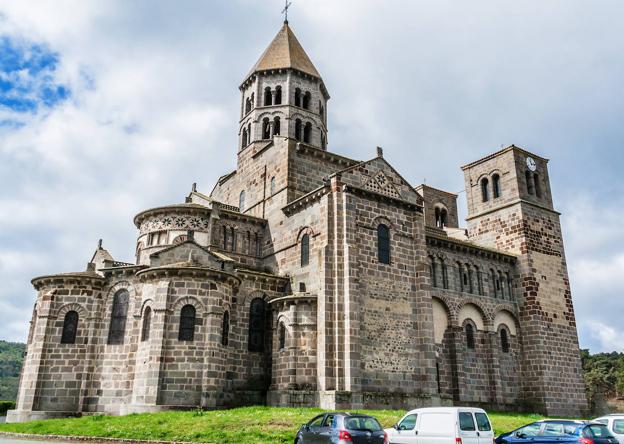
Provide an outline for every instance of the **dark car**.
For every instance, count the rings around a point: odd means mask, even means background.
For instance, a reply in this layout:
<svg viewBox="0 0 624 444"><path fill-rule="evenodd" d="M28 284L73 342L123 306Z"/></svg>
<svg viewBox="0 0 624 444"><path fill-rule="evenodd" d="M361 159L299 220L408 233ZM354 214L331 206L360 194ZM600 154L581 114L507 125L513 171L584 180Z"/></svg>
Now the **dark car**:
<svg viewBox="0 0 624 444"><path fill-rule="evenodd" d="M387 436L376 418L366 415L359 414L341 413L326 413L317 416L307 423L301 426L295 439L295 444L388 444Z"/></svg>
<svg viewBox="0 0 624 444"><path fill-rule="evenodd" d="M553 444L557 443L576 444L618 444L617 439L613 437L611 433L605 425L596 422L567 420L544 420L532 423L510 432L498 436L495 440L496 444Z"/></svg>

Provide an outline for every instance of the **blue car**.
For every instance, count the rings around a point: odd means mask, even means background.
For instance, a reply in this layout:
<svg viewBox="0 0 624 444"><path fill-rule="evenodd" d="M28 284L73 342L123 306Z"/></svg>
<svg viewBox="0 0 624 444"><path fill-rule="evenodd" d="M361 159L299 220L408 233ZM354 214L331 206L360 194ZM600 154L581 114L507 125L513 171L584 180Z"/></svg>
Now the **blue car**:
<svg viewBox="0 0 624 444"><path fill-rule="evenodd" d="M498 436L495 440L496 444L619 444L605 425L597 422L568 420L543 420L529 424L510 432Z"/></svg>

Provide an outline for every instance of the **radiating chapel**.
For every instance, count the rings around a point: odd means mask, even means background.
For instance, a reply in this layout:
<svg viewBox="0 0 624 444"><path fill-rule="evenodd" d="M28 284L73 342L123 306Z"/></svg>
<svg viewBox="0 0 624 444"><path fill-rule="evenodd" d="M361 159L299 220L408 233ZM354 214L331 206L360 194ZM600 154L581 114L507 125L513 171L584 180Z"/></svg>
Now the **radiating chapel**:
<svg viewBox="0 0 624 444"><path fill-rule="evenodd" d="M426 185L412 186L401 173L410 176L409 167L394 168L379 150L365 161L348 158L330 149L327 119L329 93L323 79L286 22L241 83L236 170L219 177L211 191L195 188L179 203L144 210L133 218L137 232L136 259L131 263L119 262L100 244L84 271L40 276L32 280L36 294L16 409L9 413L8 421L97 413L120 414L200 407L211 409L254 404L278 406L318 406L326 409L401 408L434 405L478 405L493 409L522 409L555 415L578 416L586 409L575 318L558 213L553 205L547 159L512 145L462 166L468 208L465 228L459 225L456 194Z"/></svg>

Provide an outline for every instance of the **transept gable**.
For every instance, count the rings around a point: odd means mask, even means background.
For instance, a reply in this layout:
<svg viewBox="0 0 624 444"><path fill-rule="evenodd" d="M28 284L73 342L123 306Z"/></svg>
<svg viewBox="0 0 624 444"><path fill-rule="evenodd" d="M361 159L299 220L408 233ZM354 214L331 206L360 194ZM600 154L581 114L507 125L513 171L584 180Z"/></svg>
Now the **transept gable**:
<svg viewBox="0 0 624 444"><path fill-rule="evenodd" d="M422 198L410 184L382 157L375 158L348 168L340 172L342 182L348 185L360 188L393 198L409 202L421 206L423 202Z"/></svg>

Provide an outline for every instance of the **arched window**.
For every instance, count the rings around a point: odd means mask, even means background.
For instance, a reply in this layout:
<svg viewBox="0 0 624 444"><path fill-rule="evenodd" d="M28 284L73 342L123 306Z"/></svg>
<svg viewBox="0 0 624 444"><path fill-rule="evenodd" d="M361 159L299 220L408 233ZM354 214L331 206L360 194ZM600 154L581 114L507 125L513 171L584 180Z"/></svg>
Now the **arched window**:
<svg viewBox="0 0 624 444"><path fill-rule="evenodd" d="M539 174L537 173L533 173L533 180L535 192L536 197L541 198L542 196L542 192L541 187Z"/></svg>
<svg viewBox="0 0 624 444"><path fill-rule="evenodd" d="M262 122L262 139L266 139L265 140L270 138L270 122L268 117L265 117Z"/></svg>
<svg viewBox="0 0 624 444"><path fill-rule="evenodd" d="M301 107L301 90L298 88L296 88L295 91L295 106L300 107Z"/></svg>
<svg viewBox="0 0 624 444"><path fill-rule="evenodd" d="M501 196L500 182L500 177L498 174L494 174L492 177L493 191L493 198L497 198Z"/></svg>
<svg viewBox="0 0 624 444"><path fill-rule="evenodd" d="M491 276L490 277L492 289L492 296L494 296L496 298L498 294L497 287L497 278L494 270L492 268L490 271Z"/></svg>
<svg viewBox="0 0 624 444"><path fill-rule="evenodd" d="M312 124L309 122L305 123L303 139L304 143L309 143L311 142Z"/></svg>
<svg viewBox="0 0 624 444"><path fill-rule="evenodd" d="M248 135L246 127L244 130L243 128L242 139L242 146L243 148L248 145Z"/></svg>
<svg viewBox="0 0 624 444"><path fill-rule="evenodd" d="M303 97L302 106L305 109L309 109L310 107L311 95L309 91L305 93Z"/></svg>
<svg viewBox="0 0 624 444"><path fill-rule="evenodd" d="M464 275L463 268L462 264L458 262L457 264L458 274L458 282L459 284L457 290L460 291L464 291Z"/></svg>
<svg viewBox="0 0 624 444"><path fill-rule="evenodd" d="M79 317L77 311L68 311L65 316L64 319L61 341L62 344L75 344L76 340L77 329Z"/></svg>
<svg viewBox="0 0 624 444"><path fill-rule="evenodd" d="M266 309L264 300L260 298L254 298L250 304L249 331L248 350L252 352L264 352L265 330L266 321L265 316Z"/></svg>
<svg viewBox="0 0 624 444"><path fill-rule="evenodd" d="M275 105L280 105L282 102L282 90L281 86L277 86L275 90L275 99L274 101Z"/></svg>
<svg viewBox="0 0 624 444"><path fill-rule="evenodd" d="M231 238L231 243L232 241L231 250L232 252L236 252L237 250L237 239L236 232L234 227L232 227L230 228Z"/></svg>
<svg viewBox="0 0 624 444"><path fill-rule="evenodd" d="M437 287L436 266L435 258L434 257L430 257L430 272L432 284L433 287Z"/></svg>
<svg viewBox="0 0 624 444"><path fill-rule="evenodd" d="M248 140L248 144L250 144L251 143L253 139L252 136L251 123L249 123L247 128Z"/></svg>
<svg viewBox="0 0 624 444"><path fill-rule="evenodd" d="M535 190L534 186L533 177L530 171L526 170L528 171L525 171L525 177L527 188L527 190L528 194L533 195L535 194Z"/></svg>
<svg viewBox="0 0 624 444"><path fill-rule="evenodd" d="M192 305L189 304L182 307L180 314L179 332L178 339L181 341L194 341L194 333L196 321L196 308Z"/></svg>
<svg viewBox="0 0 624 444"><path fill-rule="evenodd" d="M246 99L245 106L245 113L249 113L251 110L251 101L249 97Z"/></svg>
<svg viewBox="0 0 624 444"><path fill-rule="evenodd" d="M264 91L264 106L268 106L272 105L272 95L270 87L266 87Z"/></svg>
<svg viewBox="0 0 624 444"><path fill-rule="evenodd" d="M301 239L301 248L300 265L303 266L307 266L309 263L309 236L308 234L304 234Z"/></svg>
<svg viewBox="0 0 624 444"><path fill-rule="evenodd" d="M229 342L229 329L230 325L229 312L225 311L223 315L222 324L222 335L221 342L223 346L228 346Z"/></svg>
<svg viewBox="0 0 624 444"><path fill-rule="evenodd" d="M273 121L273 134L276 135L280 135L280 117L276 116Z"/></svg>
<svg viewBox="0 0 624 444"><path fill-rule="evenodd" d="M474 349L475 347L475 342L474 329L472 325L473 324L467 323L465 327L466 345L468 349Z"/></svg>
<svg viewBox="0 0 624 444"><path fill-rule="evenodd" d="M251 107L252 109L255 108L255 93L252 92L251 97Z"/></svg>
<svg viewBox="0 0 624 444"><path fill-rule="evenodd" d="M279 350L281 350L285 349L286 335L286 329L284 324L280 322L279 331Z"/></svg>
<svg viewBox="0 0 624 444"><path fill-rule="evenodd" d="M141 341L145 341L149 340L150 335L151 323L151 311L152 313L151 306L150 308L149 306L145 308L143 316L143 320L141 337Z"/></svg>
<svg viewBox="0 0 624 444"><path fill-rule="evenodd" d="M324 121L324 108L321 101L319 100L318 104L319 110L319 114L322 120Z"/></svg>
<svg viewBox="0 0 624 444"><path fill-rule="evenodd" d="M502 272L499 271L498 273L497 290L499 290L501 298L505 300L505 283L504 278Z"/></svg>
<svg viewBox="0 0 624 444"><path fill-rule="evenodd" d="M448 277L448 273L447 266L445 262L441 260L442 277L443 287L444 289L448 289L449 288Z"/></svg>
<svg viewBox="0 0 624 444"><path fill-rule="evenodd" d="M124 340L129 298L129 294L127 290L120 290L113 296L113 302L110 325L109 329L108 344L123 344Z"/></svg>
<svg viewBox="0 0 624 444"><path fill-rule="evenodd" d="M507 331L505 328L501 328L500 332L501 348L504 353L509 353L510 349L510 347L508 335Z"/></svg>
<svg viewBox="0 0 624 444"><path fill-rule="evenodd" d="M239 195L239 211L242 212L244 211L245 207L245 190L242 190Z"/></svg>
<svg viewBox="0 0 624 444"><path fill-rule="evenodd" d="M295 139L299 141L303 140L302 139L302 123L300 119L296 119L295 124Z"/></svg>
<svg viewBox="0 0 624 444"><path fill-rule="evenodd" d="M276 190L276 180L275 176L272 176L270 182L270 194L271 196L275 194Z"/></svg>
<svg viewBox="0 0 624 444"><path fill-rule="evenodd" d="M390 264L390 234L389 229L385 224L380 224L377 228L378 259L379 263Z"/></svg>
<svg viewBox="0 0 624 444"><path fill-rule="evenodd" d="M489 199L489 182L487 178L483 178L481 181L481 185L482 199L483 202L487 202Z"/></svg>
<svg viewBox="0 0 624 444"><path fill-rule="evenodd" d="M436 227L439 228L444 228L446 227L447 215L447 211L445 208L437 207L435 209L435 219Z"/></svg>

